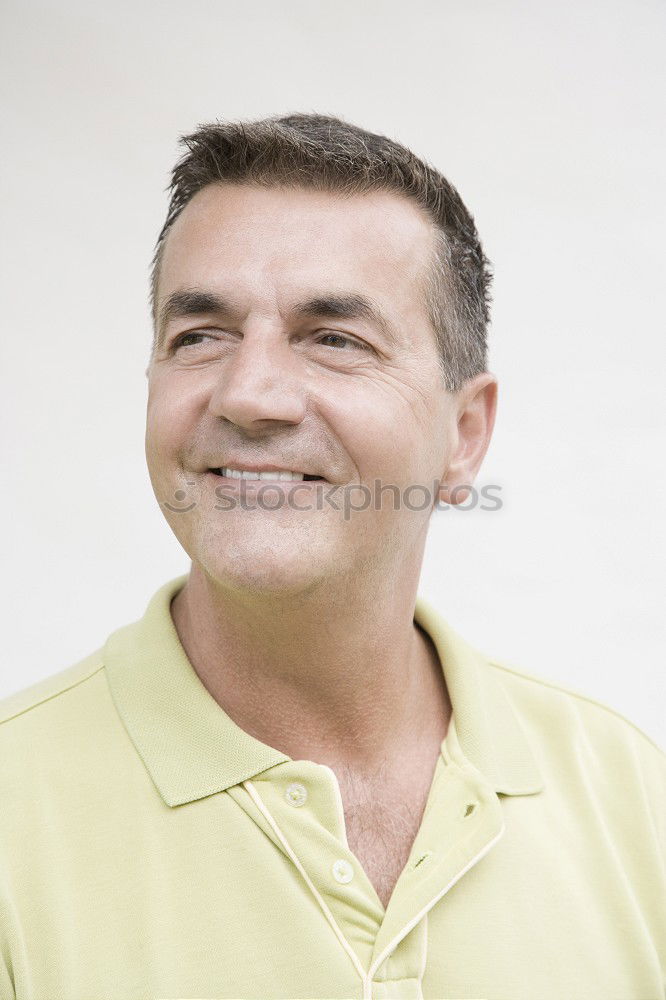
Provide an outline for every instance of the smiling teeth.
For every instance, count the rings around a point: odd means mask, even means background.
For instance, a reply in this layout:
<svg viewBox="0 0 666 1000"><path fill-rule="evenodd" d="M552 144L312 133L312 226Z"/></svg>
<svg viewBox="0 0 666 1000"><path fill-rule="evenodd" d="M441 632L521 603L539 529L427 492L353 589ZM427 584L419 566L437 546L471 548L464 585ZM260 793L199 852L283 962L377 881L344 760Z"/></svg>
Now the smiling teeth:
<svg viewBox="0 0 666 1000"><path fill-rule="evenodd" d="M222 467L220 471L222 476L230 478L250 480L287 481L304 481L304 474L290 471L264 471L260 472L249 470L239 470L226 467Z"/></svg>

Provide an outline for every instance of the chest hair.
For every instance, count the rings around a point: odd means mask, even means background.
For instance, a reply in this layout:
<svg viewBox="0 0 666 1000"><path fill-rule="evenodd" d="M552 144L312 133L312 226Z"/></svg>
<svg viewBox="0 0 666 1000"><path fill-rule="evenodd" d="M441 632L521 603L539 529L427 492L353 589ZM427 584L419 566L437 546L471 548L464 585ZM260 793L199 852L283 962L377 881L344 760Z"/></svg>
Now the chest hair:
<svg viewBox="0 0 666 1000"><path fill-rule="evenodd" d="M428 780L398 789L388 786L386 780L363 780L347 775L340 783L349 848L358 859L385 909L398 879L408 859L422 820L432 777Z"/></svg>

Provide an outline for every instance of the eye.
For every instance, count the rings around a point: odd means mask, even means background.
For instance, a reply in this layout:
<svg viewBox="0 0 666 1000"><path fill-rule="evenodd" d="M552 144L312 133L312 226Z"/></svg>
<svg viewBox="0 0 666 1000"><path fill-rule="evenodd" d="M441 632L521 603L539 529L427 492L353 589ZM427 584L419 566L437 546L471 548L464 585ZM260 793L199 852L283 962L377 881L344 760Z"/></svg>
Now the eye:
<svg viewBox="0 0 666 1000"><path fill-rule="evenodd" d="M173 344L173 348L175 349L182 346L195 346L202 341L196 340L192 343L187 343L190 338L204 338L211 335L202 332L187 332L175 338Z"/></svg>
<svg viewBox="0 0 666 1000"><path fill-rule="evenodd" d="M334 341L337 343L332 343L324 346L331 346L338 349L349 348L354 348L362 350L369 350L368 346L360 341L349 336L338 333L326 333L318 339L321 344L325 341Z"/></svg>

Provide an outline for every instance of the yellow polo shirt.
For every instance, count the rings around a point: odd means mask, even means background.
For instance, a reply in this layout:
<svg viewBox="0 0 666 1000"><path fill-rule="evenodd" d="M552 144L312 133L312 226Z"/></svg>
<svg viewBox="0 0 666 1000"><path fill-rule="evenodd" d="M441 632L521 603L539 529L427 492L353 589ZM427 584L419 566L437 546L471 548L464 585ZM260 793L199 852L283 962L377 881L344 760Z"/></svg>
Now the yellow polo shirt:
<svg viewBox="0 0 666 1000"><path fill-rule="evenodd" d="M113 633L99 652L0 703L0 997L4 1000L126 1000L237 998L414 998L469 1000L662 1000L666 994L666 761L661 751L631 723L590 699L489 660L465 642L421 599L414 617L430 635L440 655L453 707L453 720L440 752L421 828L386 910L348 844L339 787L331 768L288 756L256 740L234 724L205 689L185 655L170 617L170 601L185 581L184 575L159 589L142 619Z"/></svg>

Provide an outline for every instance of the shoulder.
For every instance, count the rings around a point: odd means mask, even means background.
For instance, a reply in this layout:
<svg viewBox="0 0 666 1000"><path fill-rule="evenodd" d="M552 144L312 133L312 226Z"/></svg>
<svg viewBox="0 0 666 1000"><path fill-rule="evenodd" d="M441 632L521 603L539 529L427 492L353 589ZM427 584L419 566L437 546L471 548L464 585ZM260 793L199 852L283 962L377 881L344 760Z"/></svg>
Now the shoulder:
<svg viewBox="0 0 666 1000"><path fill-rule="evenodd" d="M613 707L578 690L533 674L505 661L488 658L488 665L520 711L521 717L535 720L542 732L563 735L572 735L586 731L590 737L610 743L638 745L666 767L666 754L660 746L627 717Z"/></svg>
<svg viewBox="0 0 666 1000"><path fill-rule="evenodd" d="M637 835L644 837L646 829L651 828L653 843L666 864L666 752L630 720L613 708L587 695L563 685L540 678L503 662L488 660L488 664L508 695L551 789L559 789L563 800L571 801L575 795L581 812L599 806L607 820L613 814L616 824L627 828L632 844Z"/></svg>
<svg viewBox="0 0 666 1000"><path fill-rule="evenodd" d="M117 775L128 752L125 730L115 708L103 660L103 650L97 650L78 662L0 701L0 803L0 846L13 843L18 852L21 837L45 822L57 825L57 818L72 808L80 808L84 802L95 803L101 785L108 788L109 776Z"/></svg>
<svg viewBox="0 0 666 1000"><path fill-rule="evenodd" d="M102 647L76 663L0 700L0 743L15 739L21 731L32 735L58 718L64 718L71 711L83 710L83 702L90 697L96 679L103 679L104 667Z"/></svg>

